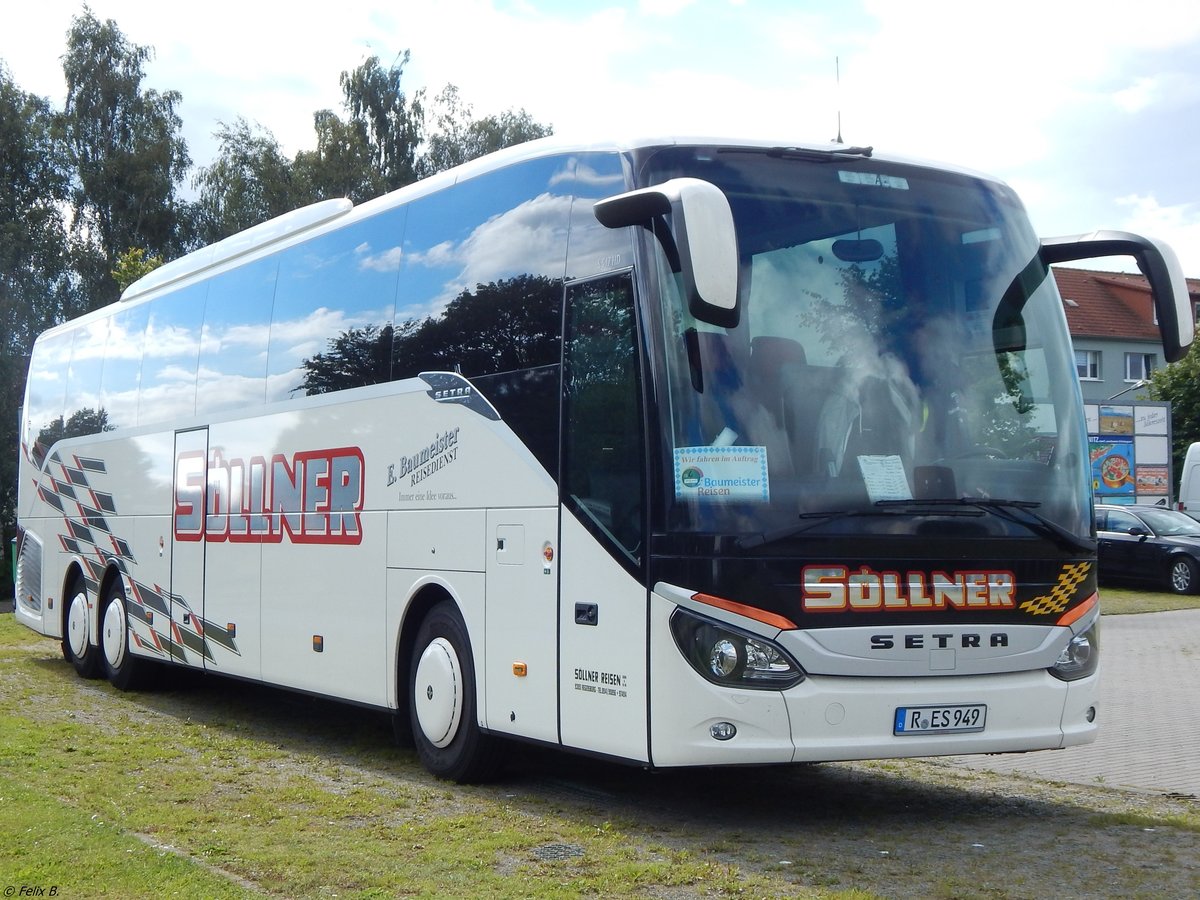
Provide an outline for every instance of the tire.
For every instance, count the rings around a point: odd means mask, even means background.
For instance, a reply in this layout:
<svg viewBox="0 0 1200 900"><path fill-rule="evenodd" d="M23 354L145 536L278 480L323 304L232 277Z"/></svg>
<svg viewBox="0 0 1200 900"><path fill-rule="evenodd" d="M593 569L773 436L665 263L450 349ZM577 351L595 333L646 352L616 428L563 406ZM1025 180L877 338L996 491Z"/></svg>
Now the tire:
<svg viewBox="0 0 1200 900"><path fill-rule="evenodd" d="M502 744L479 729L476 710L477 697L472 653L464 622L455 605L449 601L443 601L430 610L420 625L410 666L408 685L413 738L421 763L435 776L461 783L477 783L495 778L502 763Z"/></svg>
<svg viewBox="0 0 1200 900"><path fill-rule="evenodd" d="M101 619L100 646L103 671L106 678L113 686L121 690L131 690L141 686L147 666L147 662L134 656L130 651L130 632L120 578L113 580L105 591L101 605Z"/></svg>
<svg viewBox="0 0 1200 900"><path fill-rule="evenodd" d="M74 667L79 676L86 678L95 678L101 676L100 650L89 643L89 613L86 591L83 579L77 576L71 584L68 594L69 598L65 612L63 635L61 646L63 655Z"/></svg>
<svg viewBox="0 0 1200 900"><path fill-rule="evenodd" d="M1180 594L1194 594L1200 590L1200 570L1194 560L1186 556L1177 556L1171 560L1168 576L1169 587L1174 592Z"/></svg>

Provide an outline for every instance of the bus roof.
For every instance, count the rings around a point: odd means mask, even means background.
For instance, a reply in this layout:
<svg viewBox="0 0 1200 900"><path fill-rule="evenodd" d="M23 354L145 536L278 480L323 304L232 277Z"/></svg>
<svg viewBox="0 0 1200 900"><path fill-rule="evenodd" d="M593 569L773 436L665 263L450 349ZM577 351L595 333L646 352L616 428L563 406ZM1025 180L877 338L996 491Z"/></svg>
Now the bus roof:
<svg viewBox="0 0 1200 900"><path fill-rule="evenodd" d="M225 267L242 257L301 236L338 227L341 219L353 220L367 216L448 187L458 181L529 159L564 153L608 151L624 153L668 146L723 146L771 149L784 148L817 153L844 152L848 159L865 155L892 162L958 172L992 180L990 176L937 162L874 153L871 148L850 148L843 144L703 136L651 136L602 141L574 140L555 135L500 150L355 206L348 198L320 201L278 216L164 264L128 286L118 302L127 302L200 273Z"/></svg>

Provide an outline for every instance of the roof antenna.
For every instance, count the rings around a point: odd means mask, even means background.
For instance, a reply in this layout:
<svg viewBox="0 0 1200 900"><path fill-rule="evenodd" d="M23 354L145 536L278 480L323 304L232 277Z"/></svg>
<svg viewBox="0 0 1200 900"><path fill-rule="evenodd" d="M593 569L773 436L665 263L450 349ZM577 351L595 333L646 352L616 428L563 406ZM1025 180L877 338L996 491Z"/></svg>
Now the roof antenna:
<svg viewBox="0 0 1200 900"><path fill-rule="evenodd" d="M837 109L837 135L834 141L839 144L844 144L841 131L840 89L840 58L835 55L835 70Z"/></svg>

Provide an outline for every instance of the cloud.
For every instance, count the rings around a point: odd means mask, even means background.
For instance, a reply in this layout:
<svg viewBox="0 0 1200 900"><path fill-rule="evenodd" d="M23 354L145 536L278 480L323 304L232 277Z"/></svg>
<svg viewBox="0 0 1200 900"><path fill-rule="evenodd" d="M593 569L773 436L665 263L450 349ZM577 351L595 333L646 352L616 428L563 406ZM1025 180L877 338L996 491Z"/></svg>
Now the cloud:
<svg viewBox="0 0 1200 900"><path fill-rule="evenodd" d="M1186 203L1162 206L1154 195L1130 194L1116 199L1116 205L1127 212L1121 227L1127 230L1162 240L1169 244L1178 256L1185 275L1200 278L1200 203Z"/></svg>
<svg viewBox="0 0 1200 900"><path fill-rule="evenodd" d="M371 253L369 245L365 243L354 249L359 258L358 266L361 271L373 271L381 273L388 273L395 272L399 266L403 254L402 248L398 246L386 249L377 253Z"/></svg>
<svg viewBox="0 0 1200 900"><path fill-rule="evenodd" d="M410 265L434 270L447 268L440 292L423 307L424 315L438 316L448 303L464 291L519 274L529 274L562 277L564 240L563 226L568 220L571 201L570 196L544 193L480 224L461 242L444 241L424 251L409 251L407 258ZM418 312L411 308L397 314L403 319L411 318Z"/></svg>

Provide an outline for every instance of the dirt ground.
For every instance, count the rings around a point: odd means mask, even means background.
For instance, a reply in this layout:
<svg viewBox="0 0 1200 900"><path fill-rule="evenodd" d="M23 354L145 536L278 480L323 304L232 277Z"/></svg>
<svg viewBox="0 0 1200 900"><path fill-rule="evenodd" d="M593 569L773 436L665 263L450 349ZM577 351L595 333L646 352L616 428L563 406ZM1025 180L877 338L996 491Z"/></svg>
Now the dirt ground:
<svg viewBox="0 0 1200 900"><path fill-rule="evenodd" d="M1200 895L1200 833L1153 822L1196 807L1194 801L1051 783L971 771L936 761L822 764L802 767L643 773L571 758L544 757L515 765L504 790L545 798L582 813L614 817L628 831L711 855L747 870L770 870L801 885L866 891L884 897L1077 898L1193 898Z"/></svg>

